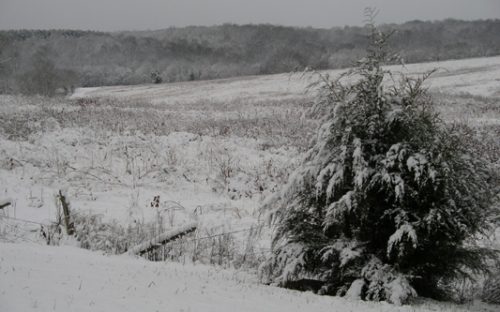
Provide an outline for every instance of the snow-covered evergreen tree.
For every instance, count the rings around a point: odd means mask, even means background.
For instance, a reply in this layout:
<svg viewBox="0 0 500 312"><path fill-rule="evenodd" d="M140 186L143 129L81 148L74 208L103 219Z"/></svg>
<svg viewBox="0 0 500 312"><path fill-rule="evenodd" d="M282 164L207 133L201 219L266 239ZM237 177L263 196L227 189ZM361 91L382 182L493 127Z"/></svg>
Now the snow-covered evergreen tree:
<svg viewBox="0 0 500 312"><path fill-rule="evenodd" d="M387 35L370 25L372 43L365 58L358 62L357 67L335 80L322 76L318 107L325 117L314 144L300 166L280 193L268 201L264 208L269 209L275 228L273 244L273 256L261 267L269 281L285 286L290 281L313 279L325 282L327 292L370 300L387 300L394 303L403 303L415 295L437 296L440 281L483 269L490 252L477 246L474 237L488 229L488 215L491 210L493 187L496 182L493 173L481 156L473 153L473 135L465 127L445 124L434 110L432 100L422 85L427 75L417 78L394 74L381 67L392 58L386 51Z"/></svg>

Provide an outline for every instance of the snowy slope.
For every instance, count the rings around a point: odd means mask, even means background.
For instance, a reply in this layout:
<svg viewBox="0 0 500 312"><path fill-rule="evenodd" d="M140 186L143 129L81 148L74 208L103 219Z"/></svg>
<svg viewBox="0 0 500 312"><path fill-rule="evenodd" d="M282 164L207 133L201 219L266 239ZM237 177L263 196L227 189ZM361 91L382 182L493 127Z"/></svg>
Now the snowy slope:
<svg viewBox="0 0 500 312"><path fill-rule="evenodd" d="M191 103L201 101L234 101L235 99L266 98L270 100L285 99L304 95L304 88L312 81L299 74L274 74L276 75L252 76L206 81L185 82L153 85L118 86L77 89L72 98L99 97L106 97L148 100L156 104L175 105L179 103ZM405 66L391 66L387 68L394 72L421 74L433 70L438 70L428 81L433 90L458 94L463 93L469 93L473 95L490 96L500 96L500 56L495 57L477 58L413 64L409 64ZM323 72L335 77L346 70L332 70Z"/></svg>
<svg viewBox="0 0 500 312"><path fill-rule="evenodd" d="M84 250L71 247L51 247L27 244L14 244L0 243L0 312L51 311L104 311L108 312L119 311L199 311L207 312L242 311L276 312L311 311L444 311L496 311L494 306L456 305L428 302L422 302L413 306L398 307L384 303L371 303L298 292L257 284L251 277L242 272L218 270L214 267L185 265L174 263L156 263L124 256L104 256Z"/></svg>

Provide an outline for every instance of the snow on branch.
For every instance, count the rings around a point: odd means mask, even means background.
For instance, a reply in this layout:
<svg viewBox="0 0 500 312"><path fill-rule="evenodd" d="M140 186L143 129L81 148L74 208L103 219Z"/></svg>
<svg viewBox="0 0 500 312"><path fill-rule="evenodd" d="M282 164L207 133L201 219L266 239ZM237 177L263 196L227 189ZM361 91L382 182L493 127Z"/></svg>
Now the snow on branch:
<svg viewBox="0 0 500 312"><path fill-rule="evenodd" d="M5 198L7 199L0 199L0 209L2 209L10 205L11 205L12 201L10 198Z"/></svg>
<svg viewBox="0 0 500 312"><path fill-rule="evenodd" d="M183 226L161 234L155 237L148 241L144 242L129 249L127 253L137 255L142 255L148 252L153 250L158 247L192 232L195 231L197 227L197 223L190 223Z"/></svg>

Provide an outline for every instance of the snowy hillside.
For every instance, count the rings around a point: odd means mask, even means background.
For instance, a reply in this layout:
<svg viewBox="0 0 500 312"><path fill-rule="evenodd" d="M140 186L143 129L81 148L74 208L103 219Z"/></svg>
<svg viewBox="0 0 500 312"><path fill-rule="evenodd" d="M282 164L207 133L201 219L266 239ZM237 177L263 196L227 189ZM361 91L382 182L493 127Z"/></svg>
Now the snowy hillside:
<svg viewBox="0 0 500 312"><path fill-rule="evenodd" d="M131 86L121 86L90 88L78 88L73 98L92 97L111 97L133 99L147 99L156 104L173 104L197 101L201 99L215 101L262 97L272 100L290 98L303 95L305 87L312 81L299 74L280 74L264 76L254 76L207 81L173 83L169 84ZM500 74L500 57L476 58L464 60L454 60L416 64L409 64L405 66L389 66L390 71L419 74L436 69L438 71L427 81L435 91L450 92L457 94L464 93L481 96L500 96L500 87L497 79ZM324 71L333 77L344 71L343 70Z"/></svg>
<svg viewBox="0 0 500 312"><path fill-rule="evenodd" d="M261 209L262 203L285 183L302 158L318 126L318 121L308 113L314 99L314 92L304 92L315 76L294 75L261 76L167 84L78 89L71 98L47 98L0 95L0 202L9 199L11 204L0 211L0 311L344 311L494 311L496 307L478 304L458 306L423 300L414 306L395 307L387 304L356 302L258 285L255 273L262 260L269 254L271 229L266 222L267 212ZM483 155L499 166L500 140L500 56L456 61L409 65L405 68L393 66L393 70L418 74L437 68L438 70L427 82L445 121L465 123L477 129L479 139L489 144ZM169 245L163 258L173 261L154 263L127 255L115 256L164 232L188 224L196 224L198 230ZM64 233L59 192L67 197L79 236L78 240L68 239ZM78 245L94 252L67 246L51 247L47 245ZM340 71L330 71L332 77Z"/></svg>

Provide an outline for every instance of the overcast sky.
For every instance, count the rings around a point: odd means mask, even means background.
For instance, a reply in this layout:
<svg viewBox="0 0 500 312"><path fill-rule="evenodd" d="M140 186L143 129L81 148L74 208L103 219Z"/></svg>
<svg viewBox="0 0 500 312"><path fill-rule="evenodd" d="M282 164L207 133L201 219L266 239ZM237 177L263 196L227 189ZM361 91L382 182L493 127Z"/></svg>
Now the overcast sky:
<svg viewBox="0 0 500 312"><path fill-rule="evenodd" d="M381 11L376 19L378 23L397 23L415 19L428 20L451 18L471 20L475 19L500 18L500 0L322 0L0 0L0 29L19 29L23 28L34 29L83 29L112 31L119 30L135 30L158 29L174 26L199 25L210 25L226 23L244 24L249 23L267 23L296 26L309 26L325 28L336 26L363 24L363 9L368 6L375 6Z"/></svg>

